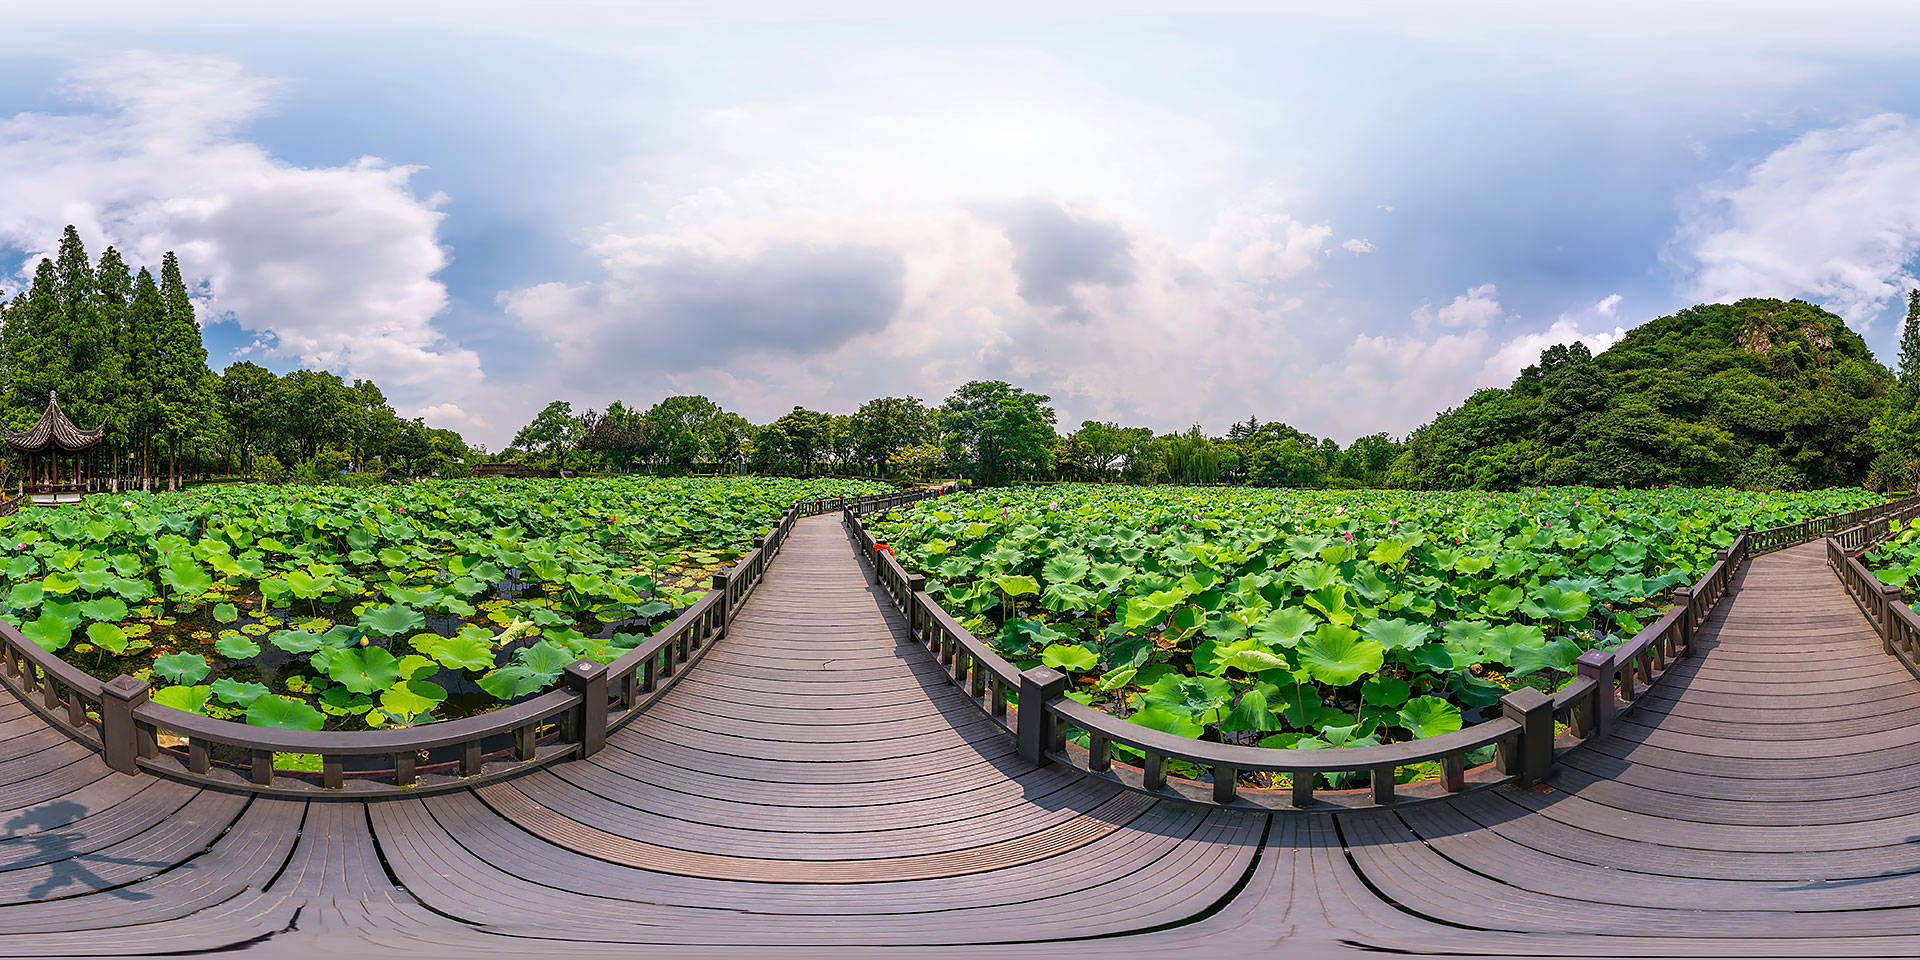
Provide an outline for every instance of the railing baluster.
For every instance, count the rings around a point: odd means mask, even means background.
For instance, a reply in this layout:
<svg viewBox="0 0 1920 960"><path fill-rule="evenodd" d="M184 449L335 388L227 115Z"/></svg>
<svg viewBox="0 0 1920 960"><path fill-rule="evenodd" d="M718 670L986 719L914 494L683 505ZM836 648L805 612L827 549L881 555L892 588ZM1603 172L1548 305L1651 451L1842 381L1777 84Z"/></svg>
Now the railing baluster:
<svg viewBox="0 0 1920 960"><path fill-rule="evenodd" d="M1378 805L1387 805L1395 802L1396 768L1393 764L1384 764L1372 768L1370 778L1370 790L1372 802Z"/></svg>
<svg viewBox="0 0 1920 960"><path fill-rule="evenodd" d="M1143 772L1143 784L1146 790L1160 790L1166 786L1167 776L1168 759L1166 755L1150 750L1145 752L1145 756Z"/></svg>
<svg viewBox="0 0 1920 960"><path fill-rule="evenodd" d="M1089 731L1089 769L1097 773L1103 773L1111 770L1112 754L1111 742L1103 735L1094 731Z"/></svg>

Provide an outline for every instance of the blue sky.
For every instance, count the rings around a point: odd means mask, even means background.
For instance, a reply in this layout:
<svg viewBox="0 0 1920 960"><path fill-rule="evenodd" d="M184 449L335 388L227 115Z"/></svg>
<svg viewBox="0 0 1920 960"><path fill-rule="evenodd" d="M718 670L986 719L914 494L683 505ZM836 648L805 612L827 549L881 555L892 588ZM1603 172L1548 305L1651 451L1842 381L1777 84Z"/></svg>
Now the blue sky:
<svg viewBox="0 0 1920 960"><path fill-rule="evenodd" d="M205 3L161 16L145 6L29 14L0 40L0 287L15 288L67 222L148 262L175 248L204 293L212 361L325 366L380 381L401 409L496 447L551 398L591 407L698 391L763 422L798 403L839 412L889 392L937 399L968 378L1001 377L1052 395L1069 425L1085 417L1217 431L1251 414L1343 440L1378 429L1401 434L1480 385L1503 383L1545 346L1578 338L1600 348L1621 329L1703 299L1794 295L1832 306L1888 358L1920 233L1920 89L1897 43L1916 15L1887 5L1623 4L1525 12L1507 5L1244 6L1196 16L1162 6L970 4L968 16L869 4L802 21L769 6L376 4L348 0L320 7Z"/></svg>

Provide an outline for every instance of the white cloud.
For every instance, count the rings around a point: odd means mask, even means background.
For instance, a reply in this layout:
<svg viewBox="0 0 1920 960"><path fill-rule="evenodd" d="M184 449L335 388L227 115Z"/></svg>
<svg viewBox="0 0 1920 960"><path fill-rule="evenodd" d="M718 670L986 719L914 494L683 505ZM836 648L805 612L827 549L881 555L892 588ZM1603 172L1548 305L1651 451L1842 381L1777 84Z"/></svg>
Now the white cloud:
<svg viewBox="0 0 1920 960"><path fill-rule="evenodd" d="M1486 283L1468 290L1436 310L1428 303L1424 303L1410 314L1418 330L1425 330L1433 326L1480 328L1485 327L1502 318L1504 314L1498 296L1496 284Z"/></svg>
<svg viewBox="0 0 1920 960"><path fill-rule="evenodd" d="M1507 386L1549 346L1581 342L1597 355L1626 333L1618 326L1589 334L1582 327L1611 318L1622 298L1615 293L1583 310L1561 314L1549 328L1498 339L1490 327L1495 320L1510 324L1520 320L1501 309L1494 283L1473 288L1436 312L1426 305L1413 311L1416 329L1404 335L1363 333L1353 337L1342 354L1328 358L1313 376L1319 389L1313 415L1344 437L1377 430L1403 433L1427 421L1438 411L1455 405L1477 388ZM1436 325L1441 328L1430 337L1424 334Z"/></svg>
<svg viewBox="0 0 1920 960"><path fill-rule="evenodd" d="M1352 253L1359 254L1373 253L1376 247L1372 242L1364 238L1350 238L1342 243L1342 248Z"/></svg>
<svg viewBox="0 0 1920 960"><path fill-rule="evenodd" d="M202 294L202 318L228 315L272 345L267 352L378 381L400 404L469 396L479 390L483 377L476 355L446 341L432 323L448 301L437 275L448 259L437 239L441 197L417 198L408 182L417 169L366 156L336 167L304 167L285 162L240 136L244 125L266 110L273 86L224 58L130 53L84 63L71 75L70 90L93 109L68 115L22 113L0 120L0 243L35 254L47 252L66 223L76 224L92 253L115 244L132 263L157 269L164 251L178 251L183 271Z"/></svg>
<svg viewBox="0 0 1920 960"><path fill-rule="evenodd" d="M1907 270L1920 246L1920 121L1898 114L1883 114L1844 126L1807 132L1752 166L1702 190L1690 206L1675 244L1683 266L1690 270L1688 296L1702 300L1726 300L1744 297L1804 297L1831 307L1859 327L1916 282Z"/></svg>

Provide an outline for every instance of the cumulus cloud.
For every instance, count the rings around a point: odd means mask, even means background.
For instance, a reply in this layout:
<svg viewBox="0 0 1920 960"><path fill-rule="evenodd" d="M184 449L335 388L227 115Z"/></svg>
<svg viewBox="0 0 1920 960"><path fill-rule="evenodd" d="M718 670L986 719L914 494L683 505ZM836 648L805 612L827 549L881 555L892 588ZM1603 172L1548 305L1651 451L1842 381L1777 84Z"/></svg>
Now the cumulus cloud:
<svg viewBox="0 0 1920 960"><path fill-rule="evenodd" d="M1560 314L1546 329L1519 332L1501 339L1491 328L1496 321L1511 325L1521 321L1501 308L1494 283L1474 287L1437 311L1425 304L1413 312L1416 329L1403 334L1358 334L1340 355L1329 358L1316 379L1325 386L1326 407L1317 415L1352 432L1383 429L1400 433L1429 420L1436 411L1455 405L1475 388L1507 386L1549 346L1581 342L1597 355L1625 335L1622 327L1605 328L1622 299L1614 293L1585 309ZM1391 396L1390 406L1380 410L1374 397ZM1604 329L1585 332L1596 323Z"/></svg>
<svg viewBox="0 0 1920 960"><path fill-rule="evenodd" d="M691 250L657 250L640 243L603 251L608 275L603 281L574 285L544 283L503 296L503 307L528 328L551 343L572 372L617 378L637 365L707 367L755 354L810 355L835 350L857 335L880 331L899 309L903 296L903 263L895 251L874 247L781 245L746 256L726 256Z"/></svg>
<svg viewBox="0 0 1920 960"><path fill-rule="evenodd" d="M1032 200L1013 206L994 217L1013 249L1013 268L1019 280L1018 293L1029 303L1037 306L1077 308L1069 312L1078 314L1075 291L1088 286L1121 287L1133 281L1134 269L1129 238L1119 225L1069 210L1056 201Z"/></svg>
<svg viewBox="0 0 1920 960"><path fill-rule="evenodd" d="M1496 284L1489 283L1471 288L1436 310L1430 303L1424 303L1410 315L1417 329L1424 330L1434 326L1478 328L1485 327L1502 317L1504 313L1498 298Z"/></svg>
<svg viewBox="0 0 1920 960"><path fill-rule="evenodd" d="M27 270L56 241L64 224L75 224L94 252L112 243L133 263L157 267L165 250L177 251L206 317L229 316L256 337L266 353L377 380L402 402L471 394L483 381L477 357L445 339L433 323L448 297L437 275L449 258L437 240L442 198L416 196L409 183L417 169L367 157L333 167L303 167L283 161L240 135L246 124L271 106L273 85L224 58L131 53L81 64L71 75L67 89L89 109L70 114L22 113L0 120L0 244L29 254Z"/></svg>
<svg viewBox="0 0 1920 960"><path fill-rule="evenodd" d="M1703 300L1725 300L1751 296L1805 297L1827 305L1860 327L1916 282L1907 269L1920 246L1920 124L1920 120L1896 114L1883 114L1843 126L1807 132L1758 162L1700 191L1690 203L1675 243L1683 266L1689 270L1689 296Z"/></svg>
<svg viewBox="0 0 1920 960"><path fill-rule="evenodd" d="M1364 254L1372 252L1377 248L1372 242L1364 238L1350 238L1342 243L1341 247L1351 253Z"/></svg>
<svg viewBox="0 0 1920 960"><path fill-rule="evenodd" d="M1195 256L1213 266L1224 278L1263 285L1292 279L1317 268L1333 232L1331 225L1310 223L1296 218L1272 189L1261 189L1220 211L1208 239Z"/></svg>

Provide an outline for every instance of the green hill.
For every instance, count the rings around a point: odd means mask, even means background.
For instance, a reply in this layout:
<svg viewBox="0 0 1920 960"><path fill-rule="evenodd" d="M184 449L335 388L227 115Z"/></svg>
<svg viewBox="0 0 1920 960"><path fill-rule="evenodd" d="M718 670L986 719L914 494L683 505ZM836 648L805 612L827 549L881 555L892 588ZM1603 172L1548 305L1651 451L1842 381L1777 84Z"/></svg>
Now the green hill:
<svg viewBox="0 0 1920 960"><path fill-rule="evenodd" d="M1892 375L1838 316L1799 300L1746 299L1736 303L1702 305L1644 323L1597 357L1581 345L1551 347L1508 388L1483 389L1413 433L1392 471L1395 482L1411 486L1508 488L1533 484L1644 486L1668 483L1796 487L1858 483L1866 478L1875 455L1869 429L1894 381Z"/></svg>

